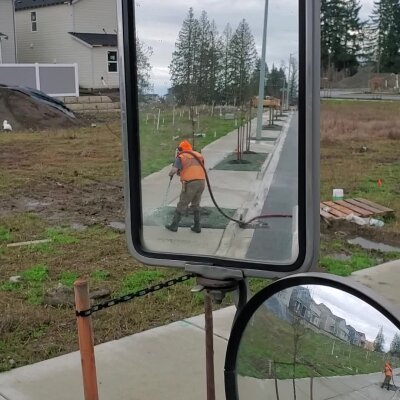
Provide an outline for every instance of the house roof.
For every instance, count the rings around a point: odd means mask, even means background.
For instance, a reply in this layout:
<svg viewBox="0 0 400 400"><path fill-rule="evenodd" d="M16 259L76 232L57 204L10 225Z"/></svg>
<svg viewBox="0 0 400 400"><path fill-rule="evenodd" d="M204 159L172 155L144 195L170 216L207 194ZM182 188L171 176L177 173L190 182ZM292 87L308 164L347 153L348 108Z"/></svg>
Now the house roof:
<svg viewBox="0 0 400 400"><path fill-rule="evenodd" d="M117 34L95 33L86 33L68 32L73 36L78 39L94 47L103 47L101 46L110 47L116 47L118 43L117 40Z"/></svg>
<svg viewBox="0 0 400 400"><path fill-rule="evenodd" d="M15 10L17 11L21 10L28 9L43 7L55 5L64 4L64 3L68 4L72 2L72 0L15 0Z"/></svg>

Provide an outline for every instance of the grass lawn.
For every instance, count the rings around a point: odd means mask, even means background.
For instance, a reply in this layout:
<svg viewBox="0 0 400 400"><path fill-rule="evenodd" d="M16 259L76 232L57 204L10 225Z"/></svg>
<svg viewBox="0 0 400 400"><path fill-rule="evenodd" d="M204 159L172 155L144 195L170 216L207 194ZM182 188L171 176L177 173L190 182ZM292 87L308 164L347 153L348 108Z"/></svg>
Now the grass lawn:
<svg viewBox="0 0 400 400"><path fill-rule="evenodd" d="M142 176L146 176L161 169L174 161L175 150L180 141L187 139L193 144L193 137L192 133L206 135L194 138L194 147L198 152L204 147L219 138L236 129L236 120L226 120L217 113L212 118L210 115L210 107L203 110L200 106L198 118L193 126L189 116L188 109L183 108L175 110L175 119L173 122L173 113L169 110L163 110L160 114L160 121L159 128L157 131L158 110L143 110L140 114L140 124L141 156Z"/></svg>
<svg viewBox="0 0 400 400"><path fill-rule="evenodd" d="M70 288L77 277L88 277L91 289L107 289L114 296L137 290L147 286L183 274L180 270L143 267L128 254L125 235L109 226L110 221L123 221L122 157L119 116L85 115L85 125L78 129L49 132L15 132L11 135L0 135L0 313L0 371L39 361L78 349L74 312L70 306L44 307L42 303L45 293L60 283ZM189 288L196 283L192 280L182 284L98 313L94 318L95 342L99 343L115 339L200 313L203 309L202 294L191 295ZM172 128L172 113L163 115L158 133L142 114L141 127L143 176L156 171L172 162L176 145L182 138L189 137L190 123L176 118L176 125ZM196 139L196 148L200 149L217 138L233 130L235 121L200 114L200 129L207 136ZM10 243L48 239L47 243L17 247L6 247ZM20 276L19 281L14 283L9 280L13 276ZM171 140L179 134L179 139Z"/></svg>
<svg viewBox="0 0 400 400"><path fill-rule="evenodd" d="M301 324L292 324L278 317L263 306L255 313L251 328L245 330L238 356L238 369L240 375L263 379L273 378L269 374L269 360L275 362L277 379L289 379L293 377L294 344L294 337L298 336L295 373L295 378L326 376L337 376L380 372L384 363L384 354L371 352L363 348L346 343L320 332L307 328Z"/></svg>
<svg viewBox="0 0 400 400"><path fill-rule="evenodd" d="M358 246L350 245L346 240L359 236L375 241L393 245L399 248L400 242L400 110L400 102L332 101L322 101L321 114L321 200L331 200L333 188L344 188L345 198L361 197L394 209L395 213L393 218L385 220L385 225L382 229L358 227L354 224L340 222L330 227L321 224L321 252L320 265L324 270L340 275L348 275L352 272L388 261L400 258L400 253L384 253L372 250L365 250ZM334 255L338 253L350 257L346 260L337 260ZM384 184L380 187L377 183L380 178Z"/></svg>
<svg viewBox="0 0 400 400"><path fill-rule="evenodd" d="M75 318L72 307L44 307L41 303L45 292L61 283L70 287L77 276L88 276L92 289L108 289L113 296L180 275L182 271L171 269L149 268L139 264L129 255L124 234L110 227L108 223L124 219L120 127L118 117L87 114L83 128L50 132L16 132L11 135L0 135L0 313L0 371L46 359L77 349ZM346 195L364 197L395 209L395 218L386 222L384 229L368 229L368 238L377 239L396 246L400 245L399 223L400 197L399 139L390 127L396 127L400 114L397 103L379 104L360 102L355 104L324 102L322 110L321 198L330 199L333 188L344 188ZM96 343L112 340L200 313L203 309L202 295L192 295L189 289L194 280L98 313L93 318ZM174 148L181 139L191 137L192 126L187 114L176 114L175 126L172 126L172 113L165 111L160 120L159 132L154 124L154 115L158 110L145 110L141 113L142 175L147 175L173 162ZM399 255L363 250L346 242L352 234L363 236L365 232L355 232L343 225L325 228L322 233L321 265L325 270L344 275L354 270L394 258ZM207 116L207 110L200 110L200 126L195 133L206 133L205 137L196 138L195 147L199 150L210 142L234 129L236 121ZM50 238L46 244L7 248L8 243ZM332 256L337 252L349 254L350 258L344 266ZM266 280L250 280L255 292L268 284ZM375 119L366 124L356 121L364 113L368 116L375 115ZM17 284L10 282L10 276L22 276ZM380 189L374 184L379 178L384 181ZM369 149L365 152L359 151L364 145Z"/></svg>

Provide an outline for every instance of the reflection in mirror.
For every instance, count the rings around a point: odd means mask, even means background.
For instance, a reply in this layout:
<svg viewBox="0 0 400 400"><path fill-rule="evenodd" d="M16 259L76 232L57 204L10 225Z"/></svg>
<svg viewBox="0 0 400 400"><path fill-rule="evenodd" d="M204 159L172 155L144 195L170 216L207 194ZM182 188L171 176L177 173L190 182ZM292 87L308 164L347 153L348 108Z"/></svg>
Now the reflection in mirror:
<svg viewBox="0 0 400 400"><path fill-rule="evenodd" d="M365 302L343 291L320 285L308 285L289 288L276 294L263 303L250 320L241 339L236 365L239 399L293 399L297 400L354 399L392 399L399 383L400 361L400 331L383 315Z"/></svg>
<svg viewBox="0 0 400 400"><path fill-rule="evenodd" d="M181 1L148 0L136 3L136 17L138 73L140 149L142 184L143 248L151 252L190 254L287 264L294 261L298 255L297 219L298 209L298 123L299 29L298 0L269 0L267 40L263 42L264 12L265 0L256 0L249 2L232 0L210 1L203 0ZM266 43L265 62L261 61L263 43ZM205 182L206 173L210 182L212 195ZM253 221L239 228L239 221Z"/></svg>

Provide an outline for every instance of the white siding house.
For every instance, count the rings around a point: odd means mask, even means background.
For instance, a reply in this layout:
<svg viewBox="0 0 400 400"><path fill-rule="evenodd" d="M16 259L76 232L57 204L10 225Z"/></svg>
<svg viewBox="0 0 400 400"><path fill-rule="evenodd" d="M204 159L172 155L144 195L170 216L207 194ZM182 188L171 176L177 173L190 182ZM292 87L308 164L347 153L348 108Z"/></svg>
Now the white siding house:
<svg viewBox="0 0 400 400"><path fill-rule="evenodd" d="M16 0L15 6L16 12L16 37L18 48L18 62L23 63L47 63L78 64L79 80L80 87L89 89L108 88L117 88L119 84L119 78L117 60L117 27L116 0Z"/></svg>
<svg viewBox="0 0 400 400"><path fill-rule="evenodd" d="M11 64L16 62L16 53L15 30L14 7L13 0L0 0L0 63Z"/></svg>

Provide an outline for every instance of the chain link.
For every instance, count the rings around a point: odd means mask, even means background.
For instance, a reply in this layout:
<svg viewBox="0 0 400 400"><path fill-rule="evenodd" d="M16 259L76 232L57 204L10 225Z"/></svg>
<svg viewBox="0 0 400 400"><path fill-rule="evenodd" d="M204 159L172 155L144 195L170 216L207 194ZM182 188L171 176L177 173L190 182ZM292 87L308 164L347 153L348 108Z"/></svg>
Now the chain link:
<svg viewBox="0 0 400 400"><path fill-rule="evenodd" d="M182 283L196 276L193 274L188 274L167 281L141 290L112 299L102 303L97 304L86 310L80 311L76 310L76 317L87 317L91 315L95 312L114 306L121 303L127 302L136 298L141 297L146 295L160 290L166 288L171 287L179 283Z"/></svg>

